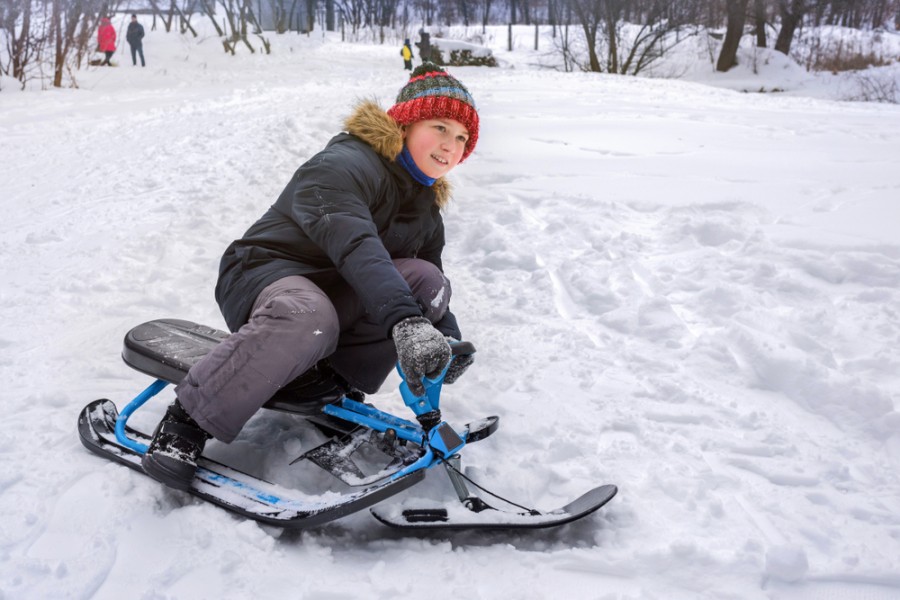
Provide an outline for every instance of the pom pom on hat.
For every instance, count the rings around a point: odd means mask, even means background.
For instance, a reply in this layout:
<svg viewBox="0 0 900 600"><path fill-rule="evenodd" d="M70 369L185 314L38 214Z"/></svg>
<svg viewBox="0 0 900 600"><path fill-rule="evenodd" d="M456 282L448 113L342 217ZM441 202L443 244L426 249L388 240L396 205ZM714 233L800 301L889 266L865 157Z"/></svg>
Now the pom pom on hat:
<svg viewBox="0 0 900 600"><path fill-rule="evenodd" d="M474 149L478 139L479 119L474 100L464 85L439 66L427 61L413 71L407 84L400 90L395 103L387 112L398 124L405 125L426 119L448 118L458 121L468 130L469 138L460 162L466 159Z"/></svg>

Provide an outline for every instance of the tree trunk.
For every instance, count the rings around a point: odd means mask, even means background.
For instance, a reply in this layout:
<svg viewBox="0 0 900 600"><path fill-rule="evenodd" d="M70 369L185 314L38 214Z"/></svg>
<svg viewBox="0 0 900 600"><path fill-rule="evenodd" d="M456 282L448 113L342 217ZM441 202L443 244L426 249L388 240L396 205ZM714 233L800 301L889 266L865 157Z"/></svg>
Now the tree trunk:
<svg viewBox="0 0 900 600"><path fill-rule="evenodd" d="M607 63L609 73L619 73L618 38L618 12L612 4L608 4L605 16L607 33L608 52Z"/></svg>
<svg viewBox="0 0 900 600"><path fill-rule="evenodd" d="M757 47L762 48L767 48L766 24L767 25L765 0L754 0L754 11Z"/></svg>
<svg viewBox="0 0 900 600"><path fill-rule="evenodd" d="M464 26L468 28L470 24L469 14L470 10L469 5L467 0L461 0L459 4L460 4L460 10L462 14Z"/></svg>
<svg viewBox="0 0 900 600"><path fill-rule="evenodd" d="M775 50L789 56L789 54L792 42L795 32L803 16L803 0L781 0L780 5L781 21L782 25L777 38L775 46Z"/></svg>
<svg viewBox="0 0 900 600"><path fill-rule="evenodd" d="M749 0L727 0L727 26L722 48L716 66L717 71L722 72L726 72L737 63L736 58L743 32L746 15L746 11Z"/></svg>
<svg viewBox="0 0 900 600"><path fill-rule="evenodd" d="M307 18L308 26L307 35L314 30L316 4L316 0L308 0L307 5Z"/></svg>
<svg viewBox="0 0 900 600"><path fill-rule="evenodd" d="M213 0L201 0L201 4L204 12L207 14L215 28L218 36L223 37L226 35L224 30L217 22L214 12L215 9ZM225 45L227 52L229 49L227 42Z"/></svg>
<svg viewBox="0 0 900 600"><path fill-rule="evenodd" d="M61 4L63 0L54 0L52 4L52 27L54 32L55 44L54 76L53 81L53 86L58 88L62 86L62 79L64 63L62 20L61 15L62 9Z"/></svg>
<svg viewBox="0 0 900 600"><path fill-rule="evenodd" d="M325 5L325 9L326 31L335 31L335 13L334 0L326 0Z"/></svg>
<svg viewBox="0 0 900 600"><path fill-rule="evenodd" d="M183 34L185 30L189 30L195 38L198 37L198 33L196 31L191 25L189 21L189 17L185 15L179 6L173 0L172 5L173 9L174 9L179 17L180 23L180 29Z"/></svg>
<svg viewBox="0 0 900 600"><path fill-rule="evenodd" d="M586 23L582 23L588 48L589 60L590 68L591 72L602 72L602 70L596 49L596 27L591 27Z"/></svg>
<svg viewBox="0 0 900 600"><path fill-rule="evenodd" d="M492 0L485 0L483 5L482 20L482 34L486 33L486 27L489 21L492 3Z"/></svg>
<svg viewBox="0 0 900 600"><path fill-rule="evenodd" d="M31 2L26 2L23 7L22 28L17 39L14 34L14 21L10 28L10 35L12 39L13 48L11 53L12 57L12 76L22 82L25 83L25 70L29 60L31 40L31 15L32 7Z"/></svg>

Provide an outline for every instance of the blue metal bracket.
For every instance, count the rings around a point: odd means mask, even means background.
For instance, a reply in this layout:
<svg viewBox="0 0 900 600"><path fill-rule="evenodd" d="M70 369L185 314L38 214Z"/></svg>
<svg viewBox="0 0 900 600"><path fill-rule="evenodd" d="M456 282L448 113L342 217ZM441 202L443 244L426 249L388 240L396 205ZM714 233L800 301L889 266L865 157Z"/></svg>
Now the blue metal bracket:
<svg viewBox="0 0 900 600"><path fill-rule="evenodd" d="M423 377L422 382L426 392L423 396L416 396L409 388L405 375L400 368L398 363L397 371L402 379L399 389L405 404L418 416L440 409L440 397L444 378L449 368L449 363L436 378Z"/></svg>
<svg viewBox="0 0 900 600"><path fill-rule="evenodd" d="M330 404L323 407L322 412L359 425L381 432L391 429L395 430L398 438L415 443L419 445L424 445L425 435L423 429L417 424L345 397L337 404Z"/></svg>
<svg viewBox="0 0 900 600"><path fill-rule="evenodd" d="M148 446L144 444L137 442L127 437L125 429L128 418L139 408L168 385L168 382L160 379L155 381L136 397L122 410L117 419L115 428L116 438L123 445L141 454L146 453Z"/></svg>

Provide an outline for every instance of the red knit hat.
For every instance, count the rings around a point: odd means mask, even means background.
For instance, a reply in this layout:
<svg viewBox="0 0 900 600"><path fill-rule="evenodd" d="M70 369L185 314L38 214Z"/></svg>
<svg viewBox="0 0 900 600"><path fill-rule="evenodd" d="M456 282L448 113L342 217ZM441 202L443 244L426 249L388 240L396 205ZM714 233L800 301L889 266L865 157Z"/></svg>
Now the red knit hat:
<svg viewBox="0 0 900 600"><path fill-rule="evenodd" d="M468 130L469 137L460 162L464 161L474 149L478 139L479 119L473 98L466 88L457 80L440 67L426 61L413 71L407 84L400 90L395 103L387 112L398 124L405 125L426 119L448 118L458 121Z"/></svg>

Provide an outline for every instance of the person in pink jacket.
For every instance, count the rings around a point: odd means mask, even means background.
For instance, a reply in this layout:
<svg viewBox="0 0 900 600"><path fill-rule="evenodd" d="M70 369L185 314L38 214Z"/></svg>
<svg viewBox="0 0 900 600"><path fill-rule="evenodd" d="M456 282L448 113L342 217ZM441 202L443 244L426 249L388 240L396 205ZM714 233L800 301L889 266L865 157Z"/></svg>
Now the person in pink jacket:
<svg viewBox="0 0 900 600"><path fill-rule="evenodd" d="M100 24L97 34L98 42L98 50L105 53L105 59L103 65L111 65L110 60L116 49L116 32L108 17L101 17Z"/></svg>

